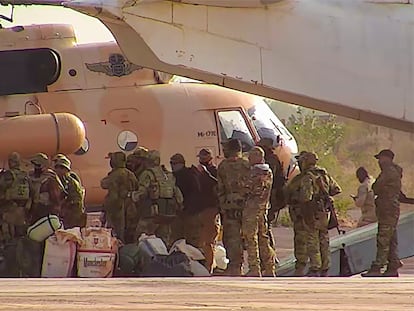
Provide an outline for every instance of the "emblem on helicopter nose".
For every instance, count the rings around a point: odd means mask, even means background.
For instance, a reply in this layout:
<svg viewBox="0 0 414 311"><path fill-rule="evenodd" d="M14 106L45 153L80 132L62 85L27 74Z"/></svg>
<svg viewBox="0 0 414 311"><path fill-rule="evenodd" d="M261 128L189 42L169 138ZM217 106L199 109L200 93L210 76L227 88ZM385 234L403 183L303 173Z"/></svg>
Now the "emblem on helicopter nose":
<svg viewBox="0 0 414 311"><path fill-rule="evenodd" d="M131 74L133 71L143 69L143 67L137 65L130 62L126 60L124 56L120 54L110 54L108 62L90 63L85 63L86 67L91 71L104 73L109 76L115 76L119 77Z"/></svg>

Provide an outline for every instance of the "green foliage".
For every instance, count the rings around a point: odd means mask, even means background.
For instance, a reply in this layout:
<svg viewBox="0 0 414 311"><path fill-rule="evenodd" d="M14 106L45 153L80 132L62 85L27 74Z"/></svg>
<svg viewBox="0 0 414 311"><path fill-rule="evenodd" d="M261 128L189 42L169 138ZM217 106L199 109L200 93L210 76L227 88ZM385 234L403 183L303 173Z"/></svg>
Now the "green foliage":
<svg viewBox="0 0 414 311"><path fill-rule="evenodd" d="M296 138L299 146L301 146L301 150L304 150L316 152L320 156L326 156L330 155L336 151L336 147L340 144L344 134L344 128L343 124L336 121L336 117L332 115L325 117L317 116L314 111L308 112L302 108L298 108L297 114L290 117L287 126Z"/></svg>

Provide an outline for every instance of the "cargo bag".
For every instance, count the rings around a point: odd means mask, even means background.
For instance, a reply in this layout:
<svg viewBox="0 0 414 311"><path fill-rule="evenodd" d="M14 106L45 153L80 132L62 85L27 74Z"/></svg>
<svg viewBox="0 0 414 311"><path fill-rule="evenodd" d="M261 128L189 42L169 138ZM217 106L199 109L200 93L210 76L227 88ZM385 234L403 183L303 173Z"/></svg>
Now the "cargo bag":
<svg viewBox="0 0 414 311"><path fill-rule="evenodd" d="M70 241L66 241L62 242L58 241L56 236L54 235L49 237L46 241L44 251L42 269L41 273L41 277L52 278L56 278L71 277L72 275L73 268L76 255L76 242Z"/></svg>
<svg viewBox="0 0 414 311"><path fill-rule="evenodd" d="M22 277L40 277L41 275L42 258L43 256L44 242L37 242L27 237L22 237L17 241L16 257L19 269Z"/></svg>
<svg viewBox="0 0 414 311"><path fill-rule="evenodd" d="M53 235L56 230L63 228L63 225L58 216L54 215L49 215L41 218L37 221L27 229L27 236L32 240L38 242L42 242L46 240L49 236Z"/></svg>
<svg viewBox="0 0 414 311"><path fill-rule="evenodd" d="M132 276L137 275L137 272L139 260L139 253L140 249L137 242L132 244L128 244L121 247L119 251L119 262L120 276Z"/></svg>
<svg viewBox="0 0 414 311"><path fill-rule="evenodd" d="M95 251L91 251L79 250L77 256L77 266L78 276L82 278L109 278L113 276L114 266L116 254L112 253Z"/></svg>
<svg viewBox="0 0 414 311"><path fill-rule="evenodd" d="M166 246L162 240L153 235L149 236L143 234L139 239L138 248L138 262L139 268L144 267L147 263L151 262L153 257L157 255L168 255L168 251Z"/></svg>
<svg viewBox="0 0 414 311"><path fill-rule="evenodd" d="M184 253L180 252L174 252L168 255L156 255L149 261L145 262L145 263L139 276L146 277L189 277L193 276L191 272L190 260Z"/></svg>

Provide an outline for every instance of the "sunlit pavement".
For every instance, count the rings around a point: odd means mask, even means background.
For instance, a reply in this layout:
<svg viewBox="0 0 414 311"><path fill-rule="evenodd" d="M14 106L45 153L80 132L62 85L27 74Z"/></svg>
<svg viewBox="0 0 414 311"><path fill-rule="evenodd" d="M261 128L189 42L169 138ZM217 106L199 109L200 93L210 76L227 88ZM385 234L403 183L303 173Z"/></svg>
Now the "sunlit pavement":
<svg viewBox="0 0 414 311"><path fill-rule="evenodd" d="M399 278L373 278L365 279L357 276L350 278L267 278L260 279L248 278L226 278L222 277L200 278L137 278L123 279L119 278L105 279L0 279L0 310L121 310L267 310L359 310L389 311L394 310L413 310L414 302L414 276L403 276Z"/></svg>

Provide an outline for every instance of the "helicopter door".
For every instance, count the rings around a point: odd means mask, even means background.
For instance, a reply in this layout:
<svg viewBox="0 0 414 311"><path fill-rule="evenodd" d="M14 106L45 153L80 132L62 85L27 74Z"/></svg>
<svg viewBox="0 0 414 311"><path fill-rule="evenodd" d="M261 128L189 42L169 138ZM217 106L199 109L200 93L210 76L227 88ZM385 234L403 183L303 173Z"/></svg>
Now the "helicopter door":
<svg viewBox="0 0 414 311"><path fill-rule="evenodd" d="M245 152L249 151L255 144L254 135L253 131L249 127L240 109L235 109L233 110L225 110L217 111L217 120L219 130L219 134L220 146L221 143L231 139L239 139L242 144L242 151ZM221 152L220 155L223 156L222 147L220 148Z"/></svg>

